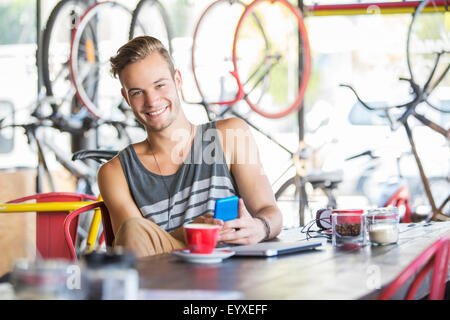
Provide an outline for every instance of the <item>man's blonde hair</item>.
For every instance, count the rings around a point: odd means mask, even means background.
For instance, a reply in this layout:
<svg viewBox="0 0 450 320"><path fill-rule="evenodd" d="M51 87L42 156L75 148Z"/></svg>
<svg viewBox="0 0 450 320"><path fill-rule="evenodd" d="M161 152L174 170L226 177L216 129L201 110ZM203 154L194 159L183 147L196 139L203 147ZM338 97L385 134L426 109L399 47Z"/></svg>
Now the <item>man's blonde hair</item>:
<svg viewBox="0 0 450 320"><path fill-rule="evenodd" d="M150 36L140 36L129 41L117 50L117 55L110 58L111 72L114 77L120 76L120 72L128 65L146 58L154 52L158 52L166 61L172 76L173 77L175 70L173 62L169 53L160 40Z"/></svg>

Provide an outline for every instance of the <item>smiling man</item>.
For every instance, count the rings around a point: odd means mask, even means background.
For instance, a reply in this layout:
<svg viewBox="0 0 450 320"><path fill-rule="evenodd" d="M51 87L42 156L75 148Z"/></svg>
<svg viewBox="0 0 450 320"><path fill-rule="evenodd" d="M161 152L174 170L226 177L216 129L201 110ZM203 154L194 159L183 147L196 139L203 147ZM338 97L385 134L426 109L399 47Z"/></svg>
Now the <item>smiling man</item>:
<svg viewBox="0 0 450 320"><path fill-rule="evenodd" d="M132 109L137 120L143 124L148 135L145 140L128 146L116 157L101 167L98 173L98 182L101 194L109 211L116 245L132 251L139 257L168 252L186 247L183 225L190 222L212 223L222 225L218 241L239 244L255 243L277 236L281 230L282 216L276 204L270 184L262 169L254 140L245 122L236 118L227 119L196 126L189 122L182 109L179 94L182 83L180 71L175 69L169 53L157 39L147 36L132 39L119 49L117 55L110 59L112 74L120 79L123 96ZM212 218L216 199L234 195L240 196L238 219L225 222ZM241 142L244 135L247 143Z"/></svg>

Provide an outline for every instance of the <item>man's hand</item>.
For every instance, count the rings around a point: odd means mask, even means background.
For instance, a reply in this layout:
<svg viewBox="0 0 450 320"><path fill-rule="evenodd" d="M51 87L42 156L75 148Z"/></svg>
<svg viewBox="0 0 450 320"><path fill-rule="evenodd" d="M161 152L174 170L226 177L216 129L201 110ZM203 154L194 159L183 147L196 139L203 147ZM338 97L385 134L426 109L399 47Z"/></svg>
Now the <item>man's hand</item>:
<svg viewBox="0 0 450 320"><path fill-rule="evenodd" d="M208 224L213 224L223 226L224 224L224 222L222 220L214 218L212 213L207 213L203 215L195 218L191 223Z"/></svg>
<svg viewBox="0 0 450 320"><path fill-rule="evenodd" d="M236 244L254 244L259 242L265 238L265 227L263 222L258 219L254 219L247 210L242 199L239 199L238 212L238 218L236 219L225 222L223 222L223 228L219 232L219 236L218 241L227 243Z"/></svg>

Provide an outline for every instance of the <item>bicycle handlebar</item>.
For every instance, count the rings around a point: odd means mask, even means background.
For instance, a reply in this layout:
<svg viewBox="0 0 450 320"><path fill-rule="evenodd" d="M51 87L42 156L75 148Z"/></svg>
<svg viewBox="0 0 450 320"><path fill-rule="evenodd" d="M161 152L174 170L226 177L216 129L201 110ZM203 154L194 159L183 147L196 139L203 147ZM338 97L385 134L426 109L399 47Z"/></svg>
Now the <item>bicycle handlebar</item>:
<svg viewBox="0 0 450 320"><path fill-rule="evenodd" d="M343 160L347 161L355 159L361 157L365 156L369 156L372 159L376 159L380 157L374 155L372 150L367 150L363 152L349 157Z"/></svg>
<svg viewBox="0 0 450 320"><path fill-rule="evenodd" d="M401 80L410 82L412 88L415 94L415 96L413 100L407 103L399 105L379 108L375 108L368 105L361 99L353 87L347 84L340 84L340 86L350 88L355 95L358 101L367 109L371 111L384 111L389 122L391 130L395 130L402 124L406 123L407 119L410 115L414 116L417 120L448 139L450 135L450 130L444 128L420 114L415 111L416 106L421 103L424 102L430 105L426 99L426 95L429 94L421 90L421 88L411 79L403 78L398 79ZM396 108L407 108L400 117L394 120L389 112L390 110Z"/></svg>
<svg viewBox="0 0 450 320"><path fill-rule="evenodd" d="M355 89L351 86L347 84L341 84L338 86L350 88L354 94L361 105L370 111L383 111L389 123L389 125L392 131L395 131L398 127L399 126L395 124L399 119L395 120L391 117L390 110L393 109L406 107L409 105L407 104L397 105L393 106L381 107L372 107L370 106L361 99ZM409 81L409 79L405 79L401 78L400 80L405 80Z"/></svg>
<svg viewBox="0 0 450 320"><path fill-rule="evenodd" d="M352 91L359 102L367 109L371 111L377 111L382 110L382 111L398 108L406 107L407 105L405 104L393 106L383 107L372 107L362 100L356 91L351 85L345 84L339 84L339 86L348 88ZM409 81L409 79L401 78L399 79Z"/></svg>
<svg viewBox="0 0 450 320"><path fill-rule="evenodd" d="M118 151L108 150L82 150L75 152L72 157L72 161L79 160L83 160L90 159L95 161L101 164L102 163L111 159L118 154Z"/></svg>
<svg viewBox="0 0 450 320"><path fill-rule="evenodd" d="M7 127L21 127L28 131L31 129L35 129L40 126L45 127L52 127L58 130L63 132L67 132L73 134L82 134L90 129L97 128L103 125L110 125L114 127L117 131L119 138L123 135L123 130L127 127L139 127L138 125L134 126L122 121L112 120L96 120L86 116L83 120L72 118L67 118L58 114L52 116L37 118L35 122L31 122L22 124L13 124L3 125L4 118L0 120L0 130Z"/></svg>

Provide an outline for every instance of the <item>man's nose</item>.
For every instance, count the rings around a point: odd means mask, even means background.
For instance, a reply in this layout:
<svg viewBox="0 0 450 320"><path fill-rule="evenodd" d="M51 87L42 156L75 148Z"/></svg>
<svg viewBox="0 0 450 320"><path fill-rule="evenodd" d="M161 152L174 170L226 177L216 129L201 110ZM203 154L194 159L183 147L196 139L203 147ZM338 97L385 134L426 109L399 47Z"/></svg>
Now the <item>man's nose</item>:
<svg viewBox="0 0 450 320"><path fill-rule="evenodd" d="M147 105L152 106L158 106L158 104L161 100L161 98L160 96L156 91L152 90L147 90L145 93L145 101Z"/></svg>

